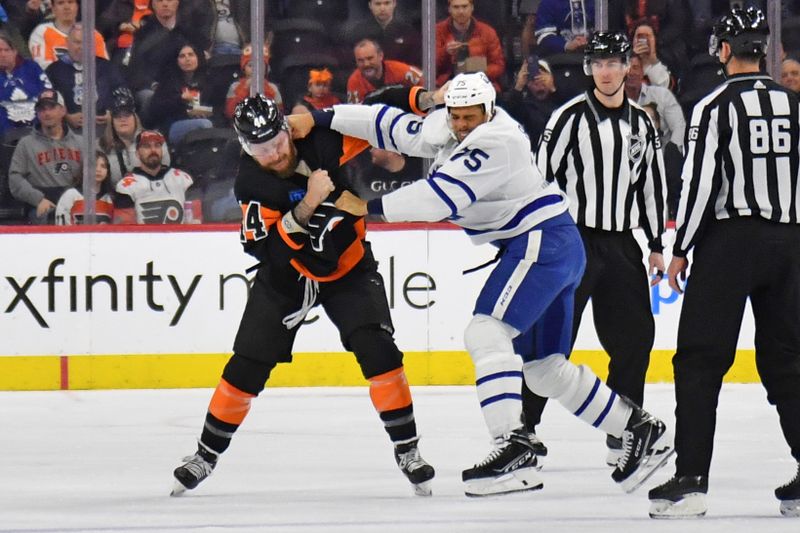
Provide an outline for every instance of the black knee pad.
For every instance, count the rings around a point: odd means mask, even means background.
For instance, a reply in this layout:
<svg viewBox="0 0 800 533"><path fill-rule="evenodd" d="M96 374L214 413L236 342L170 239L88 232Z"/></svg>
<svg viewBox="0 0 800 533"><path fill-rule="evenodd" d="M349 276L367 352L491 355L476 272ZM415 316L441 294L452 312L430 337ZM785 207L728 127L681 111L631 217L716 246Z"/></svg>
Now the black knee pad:
<svg viewBox="0 0 800 533"><path fill-rule="evenodd" d="M222 376L228 383L242 391L250 394L257 395L263 390L271 372L275 365L246 358L234 353L226 365Z"/></svg>
<svg viewBox="0 0 800 533"><path fill-rule="evenodd" d="M402 366L403 353L397 348L391 333L377 325L359 327L347 338L347 344L354 353L365 378L370 378L395 369Z"/></svg>

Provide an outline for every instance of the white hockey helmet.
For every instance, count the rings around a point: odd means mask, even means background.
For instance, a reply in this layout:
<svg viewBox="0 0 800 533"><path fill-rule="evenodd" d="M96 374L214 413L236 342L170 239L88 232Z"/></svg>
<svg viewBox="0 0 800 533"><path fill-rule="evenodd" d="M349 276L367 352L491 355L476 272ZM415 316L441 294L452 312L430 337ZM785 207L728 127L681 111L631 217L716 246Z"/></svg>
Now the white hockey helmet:
<svg viewBox="0 0 800 533"><path fill-rule="evenodd" d="M444 97L446 108L461 107L467 107L477 105L483 105L487 117L487 121L493 117L496 97L496 92L493 85L484 72L477 72L475 73L462 73L453 78L447 91Z"/></svg>

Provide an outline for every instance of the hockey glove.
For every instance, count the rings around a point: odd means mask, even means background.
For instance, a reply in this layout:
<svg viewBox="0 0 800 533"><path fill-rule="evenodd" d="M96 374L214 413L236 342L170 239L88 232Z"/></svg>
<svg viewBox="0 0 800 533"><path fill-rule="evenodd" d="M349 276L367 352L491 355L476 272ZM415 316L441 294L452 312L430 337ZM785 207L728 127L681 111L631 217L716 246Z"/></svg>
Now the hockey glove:
<svg viewBox="0 0 800 533"><path fill-rule="evenodd" d="M369 93L364 99L363 104L367 105L378 104L383 104L401 109L405 109L409 107L408 103L409 99L410 88L402 85L388 85Z"/></svg>
<svg viewBox="0 0 800 533"><path fill-rule="evenodd" d="M340 222L345 218L345 213L336 208L332 202L324 202L317 207L312 215L308 223L308 232L312 250L318 253L323 253L325 246L325 241L329 234L335 227Z"/></svg>

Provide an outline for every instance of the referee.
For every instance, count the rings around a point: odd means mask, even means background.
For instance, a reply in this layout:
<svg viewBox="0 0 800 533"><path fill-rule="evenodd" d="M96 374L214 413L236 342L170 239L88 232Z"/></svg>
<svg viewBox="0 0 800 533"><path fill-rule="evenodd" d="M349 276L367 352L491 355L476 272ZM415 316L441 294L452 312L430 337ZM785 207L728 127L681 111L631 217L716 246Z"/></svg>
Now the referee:
<svg viewBox="0 0 800 533"><path fill-rule="evenodd" d="M691 119L672 259L668 271L670 287L681 293L678 277L685 280L689 250L694 247L691 281L686 287L678 330L677 351L673 359L676 399L676 476L650 492L650 515L655 518L690 517L705 515L709 468L711 460L718 398L723 377L733 363L745 304L749 297L755 320L756 364L770 403L776 406L784 436L796 461L800 461L800 229L799 175L800 167L800 107L794 94L759 72L759 62L765 55L770 33L764 14L756 8L730 10L713 29L709 50L724 66L728 80L697 104ZM800 516L800 467L794 480L775 490L783 514Z"/></svg>
<svg viewBox="0 0 800 533"><path fill-rule="evenodd" d="M654 338L654 322L650 306L648 271L655 275L651 285L660 281L664 269L661 236L665 229L666 207L666 188L663 159L659 136L646 111L627 99L624 92L624 81L628 71L631 46L624 32L595 32L584 50L584 72L593 78L595 87L556 110L548 121L537 152L537 165L548 181L556 181L571 201L570 211L580 230L587 256L586 270L575 296L572 338L574 342L584 309L591 297L596 331L601 344L610 357L608 385L637 404L642 405L645 379ZM546 401L523 386L523 406L527 430L534 434ZM644 229L650 251L647 271L644 267L642 249L631 232L636 226ZM620 441L610 436L606 440L609 448L608 464L614 466L620 454ZM536 339L524 335L516 338L515 343L536 343ZM545 447L538 443L538 452L547 452Z"/></svg>

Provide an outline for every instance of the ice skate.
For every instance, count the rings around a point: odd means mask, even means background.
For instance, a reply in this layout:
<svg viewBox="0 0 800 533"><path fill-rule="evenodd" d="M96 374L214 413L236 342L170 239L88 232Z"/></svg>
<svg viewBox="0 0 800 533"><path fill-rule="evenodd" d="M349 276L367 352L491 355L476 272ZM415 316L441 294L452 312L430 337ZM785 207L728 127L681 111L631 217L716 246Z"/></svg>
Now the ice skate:
<svg viewBox="0 0 800 533"><path fill-rule="evenodd" d="M794 478L789 482L775 489L775 495L781 502L780 507L780 511L783 516L792 517L800 517L800 463L798 463L798 470Z"/></svg>
<svg viewBox="0 0 800 533"><path fill-rule="evenodd" d="M194 455L183 457L184 464L178 467L174 471L174 476L175 480L171 496L179 496L187 490L190 490L195 488L212 473L219 456L199 443L198 450Z"/></svg>
<svg viewBox="0 0 800 533"><path fill-rule="evenodd" d="M465 484L465 494L470 497L485 496L523 491L537 490L543 488L543 483L537 473L538 462L528 433L521 429L517 429L506 435L495 439L495 447L485 460L471 468L463 471L462 478Z"/></svg>
<svg viewBox="0 0 800 533"><path fill-rule="evenodd" d="M405 443L397 444L394 449L394 453L395 459L400 469L412 484L415 494L419 496L432 496L431 480L435 475L435 471L433 467L421 458L417 445L419 439L417 438L409 442Z"/></svg>
<svg viewBox="0 0 800 533"><path fill-rule="evenodd" d="M639 487L659 468L663 466L674 452L668 432L664 423L631 402L632 412L622 436L622 454L612 474L612 479L622 487L625 492L630 493L634 491Z"/></svg>
<svg viewBox="0 0 800 533"><path fill-rule="evenodd" d="M607 453L606 458L606 465L612 467L616 467L618 462L622 455L622 439L614 437L613 435L607 435L606 438Z"/></svg>
<svg viewBox="0 0 800 533"><path fill-rule="evenodd" d="M698 518L704 516L707 510L706 495L708 488L708 478L704 476L680 476L676 475L665 483L651 490L648 495L651 502L649 514L651 518L664 519Z"/></svg>
<svg viewBox="0 0 800 533"><path fill-rule="evenodd" d="M531 443L532 448L534 452L537 457L543 457L547 456L548 452L546 445L540 440L534 431L528 431L528 436ZM538 466L539 471L541 468L541 463Z"/></svg>

